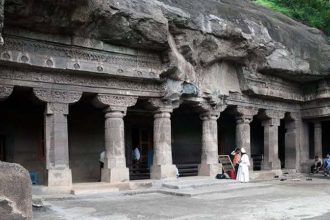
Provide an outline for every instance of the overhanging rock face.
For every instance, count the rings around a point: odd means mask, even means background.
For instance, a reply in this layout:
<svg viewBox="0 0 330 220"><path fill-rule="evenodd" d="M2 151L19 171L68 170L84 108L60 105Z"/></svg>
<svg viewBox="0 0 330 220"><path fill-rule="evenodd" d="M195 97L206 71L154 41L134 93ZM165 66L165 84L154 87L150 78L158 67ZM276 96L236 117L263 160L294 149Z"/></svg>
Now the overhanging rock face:
<svg viewBox="0 0 330 220"><path fill-rule="evenodd" d="M7 163L0 161L0 218L6 220L23 220L32 218L32 205L31 182L30 177L27 170L21 166L17 164Z"/></svg>
<svg viewBox="0 0 330 220"><path fill-rule="evenodd" d="M256 5L252 1L242 0L121 0L82 0L69 2L61 0L60 1L6 0L4 6L4 34L8 39L1 51L1 59L5 62L19 62L48 68L91 72L100 74L105 73L125 77L142 77L150 79L166 79L169 83L165 89L165 98L181 97L185 85L189 84L196 88L193 95L215 101L231 93L238 93L301 102L306 100L304 93L305 87L300 85L307 82L316 81L330 75L330 47L321 31L304 25L287 17ZM29 38L36 38L62 44L47 46L44 42L32 43L33 47L20 44L12 45L14 35L24 36L26 32L33 33ZM129 60L113 54L114 48L109 49L109 44L144 52L131 52L125 49L119 52L130 56ZM116 66L118 60L123 60L125 64L132 63L130 69L126 70ZM75 50L72 45L85 47L84 52ZM44 60L44 53L54 54L54 57ZM7 50L12 50L19 55L17 59ZM143 68L138 64L144 63ZM26 52L29 56L19 52ZM49 52L55 49L56 53Z"/></svg>

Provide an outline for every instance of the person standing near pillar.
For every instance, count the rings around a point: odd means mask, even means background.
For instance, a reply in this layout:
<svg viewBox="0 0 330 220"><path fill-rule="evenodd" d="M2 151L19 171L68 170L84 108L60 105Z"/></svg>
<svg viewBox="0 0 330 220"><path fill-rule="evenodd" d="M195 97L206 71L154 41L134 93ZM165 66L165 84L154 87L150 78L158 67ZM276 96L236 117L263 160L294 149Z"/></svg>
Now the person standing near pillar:
<svg viewBox="0 0 330 220"><path fill-rule="evenodd" d="M238 168L239 166L239 162L241 159L241 155L240 148L237 147L234 151L231 152L231 155L233 155L233 164L235 171L235 176L237 177Z"/></svg>
<svg viewBox="0 0 330 220"><path fill-rule="evenodd" d="M241 148L241 155L242 153L241 159L239 163L239 166L237 175L236 180L237 180L243 183L249 182L249 168L250 164L249 157L246 152L245 148Z"/></svg>

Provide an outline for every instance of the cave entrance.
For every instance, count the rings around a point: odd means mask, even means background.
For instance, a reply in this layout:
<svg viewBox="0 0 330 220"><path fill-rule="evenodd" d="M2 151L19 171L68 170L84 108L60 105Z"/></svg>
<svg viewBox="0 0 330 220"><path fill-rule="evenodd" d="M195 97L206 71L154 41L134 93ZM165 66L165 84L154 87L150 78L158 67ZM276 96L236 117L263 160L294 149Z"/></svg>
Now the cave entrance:
<svg viewBox="0 0 330 220"><path fill-rule="evenodd" d="M150 179L150 171L153 161L153 112L147 107L149 106L146 100L142 99L139 99L135 106L128 108L126 117L125 118L125 142L126 164L129 169L130 173L130 180ZM139 151L140 155L140 159L138 161L133 158L133 152L136 147Z"/></svg>
<svg viewBox="0 0 330 220"><path fill-rule="evenodd" d="M33 94L32 88L15 87L13 92L9 98L4 101L0 102L0 160L7 162L16 163L20 164L29 171L33 184L40 185L45 185L47 182L47 174L45 158L44 135L43 129L44 127L44 118L45 104L39 101Z"/></svg>
<svg viewBox="0 0 330 220"><path fill-rule="evenodd" d="M69 164L72 171L72 179L73 183L90 182L97 182L101 180L101 169L99 161L101 152L105 150L104 141L104 113L102 108L98 108L93 105L93 101L95 98L95 94L86 94L84 93L81 99L76 103L69 107L70 112L68 116L69 159Z"/></svg>
<svg viewBox="0 0 330 220"><path fill-rule="evenodd" d="M177 167L181 176L198 176L198 166L201 162L202 142L202 122L199 117L199 113L195 110L193 106L189 104L182 104L179 108L174 110L171 121L172 125L172 146L173 162Z"/></svg>

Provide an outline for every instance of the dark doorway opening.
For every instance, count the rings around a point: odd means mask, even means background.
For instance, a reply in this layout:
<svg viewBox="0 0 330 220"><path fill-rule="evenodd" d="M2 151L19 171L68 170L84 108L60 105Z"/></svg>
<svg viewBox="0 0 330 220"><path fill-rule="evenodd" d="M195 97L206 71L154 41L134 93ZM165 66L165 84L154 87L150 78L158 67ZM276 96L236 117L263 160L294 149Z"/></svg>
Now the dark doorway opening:
<svg viewBox="0 0 330 220"><path fill-rule="evenodd" d="M282 169L285 168L285 135L286 131L285 124L285 119L281 119L280 121L280 125L278 129L278 153L281 164L281 167Z"/></svg>
<svg viewBox="0 0 330 220"><path fill-rule="evenodd" d="M253 160L253 170L257 171L262 169L261 168L263 159L264 149L264 129L262 125L262 121L260 120L258 116L254 116L252 121L250 125L251 145L251 157Z"/></svg>
<svg viewBox="0 0 330 220"><path fill-rule="evenodd" d="M146 100L140 99L135 106L128 108L127 115L125 118L125 135L126 157L126 163L129 168L130 172L130 180L146 179L150 179L150 170L152 165L153 157L153 116L152 111L148 110L149 105L148 105ZM140 156L139 160L135 160L133 157L133 151L137 148L139 152Z"/></svg>
<svg viewBox="0 0 330 220"><path fill-rule="evenodd" d="M236 121L234 115L230 113L234 111L230 108L227 108L225 111L221 112L220 117L218 120L218 154L221 155L230 155L231 152L237 147L236 144Z"/></svg>
<svg viewBox="0 0 330 220"><path fill-rule="evenodd" d="M330 154L330 134L329 136L330 130L330 121L326 121L322 122L322 152L323 152L322 154L323 158L328 154Z"/></svg>
<svg viewBox="0 0 330 220"><path fill-rule="evenodd" d="M173 162L177 167L181 176L198 176L198 166L201 162L202 144L202 122L199 117L199 113L195 111L191 105L187 104L183 104L179 108L174 110L172 114L172 146Z"/></svg>
<svg viewBox="0 0 330 220"><path fill-rule="evenodd" d="M69 149L70 167L72 171L72 180L74 183L89 182L98 182L101 178L99 161L101 152L105 150L104 143L104 112L100 109L93 106L92 101L96 95L90 94L84 94L78 103L73 104L70 108L70 111L68 117Z"/></svg>
<svg viewBox="0 0 330 220"><path fill-rule="evenodd" d="M32 183L38 185L43 185L47 183L47 175L45 159L44 136L44 115L45 105L41 102L33 95L33 91L29 88L15 87L15 88L11 96L0 104L0 159L7 162L17 163L21 165L30 172Z"/></svg>

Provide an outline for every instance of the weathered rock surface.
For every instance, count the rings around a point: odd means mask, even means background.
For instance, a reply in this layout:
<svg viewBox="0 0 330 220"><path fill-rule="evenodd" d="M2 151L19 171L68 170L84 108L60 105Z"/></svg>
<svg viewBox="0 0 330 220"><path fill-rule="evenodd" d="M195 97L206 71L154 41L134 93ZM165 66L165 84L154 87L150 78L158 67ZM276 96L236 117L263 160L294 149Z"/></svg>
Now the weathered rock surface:
<svg viewBox="0 0 330 220"><path fill-rule="evenodd" d="M68 36L74 38L86 38L107 43L148 50L158 51L163 57L164 68L162 76L168 80L166 95L170 98L178 97L188 90L188 95L214 99L232 92L242 92L239 83L239 79L246 77L253 78L259 74L271 75L300 83L308 81L314 81L330 74L330 46L322 32L314 28L308 27L287 17L256 5L248 0L106 0L53 1L47 0L36 1L30 0L6 0L4 9L5 19L4 30L6 34L6 28L22 28L31 31Z"/></svg>
<svg viewBox="0 0 330 220"><path fill-rule="evenodd" d="M17 164L7 163L0 161L0 219L11 220L15 220L32 219L32 202L31 181L28 173L26 169L21 166Z"/></svg>

